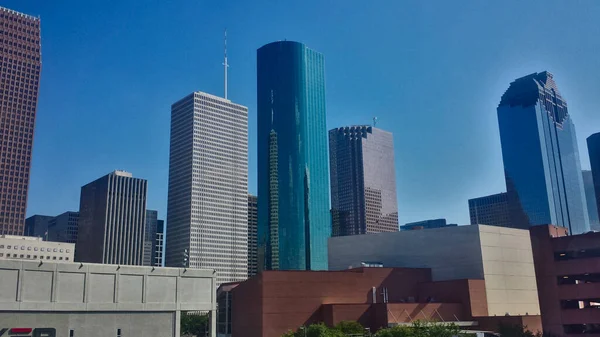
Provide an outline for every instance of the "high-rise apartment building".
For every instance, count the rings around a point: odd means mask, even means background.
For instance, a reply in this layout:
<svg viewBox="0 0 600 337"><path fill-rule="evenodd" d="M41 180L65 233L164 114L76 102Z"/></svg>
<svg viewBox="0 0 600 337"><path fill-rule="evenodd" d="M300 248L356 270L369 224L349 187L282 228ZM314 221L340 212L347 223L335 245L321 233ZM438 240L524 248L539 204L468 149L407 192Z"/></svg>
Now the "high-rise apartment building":
<svg viewBox="0 0 600 337"><path fill-rule="evenodd" d="M258 180L258 208L259 216L258 242L259 270L327 270L327 240L331 234L329 199L324 63L323 55L298 42L278 41L266 45L257 50Z"/></svg>
<svg viewBox="0 0 600 337"><path fill-rule="evenodd" d="M81 192L77 242L75 256L76 262L84 262L127 265L142 265L143 255L146 208L147 184L146 179L134 178L131 173L117 170L94 181L82 187Z"/></svg>
<svg viewBox="0 0 600 337"><path fill-rule="evenodd" d="M398 213L395 174L393 137L392 133L370 126L363 125L337 128L329 131L329 147L330 169L332 232L332 236L356 235L360 234L398 231Z"/></svg>
<svg viewBox="0 0 600 337"><path fill-rule="evenodd" d="M248 195L248 277L250 277L257 274L258 270L257 239L258 217L258 201L257 196L252 195Z"/></svg>
<svg viewBox="0 0 600 337"><path fill-rule="evenodd" d="M600 231L600 221L598 211L598 204L596 198L592 171L588 170L583 170L582 173L587 207L588 211L588 215L590 223L590 229L597 231Z"/></svg>
<svg viewBox="0 0 600 337"><path fill-rule="evenodd" d="M148 266L154 265L155 259L156 242L158 214L157 210L146 210L145 232L144 239L144 252L143 265Z"/></svg>
<svg viewBox="0 0 600 337"><path fill-rule="evenodd" d="M154 266L164 266L164 239L165 229L164 224L164 220L157 220L157 224L156 239L154 254Z"/></svg>
<svg viewBox="0 0 600 337"><path fill-rule="evenodd" d="M600 211L600 132L592 135L587 138L587 144L590 161L592 179L593 183L593 189L595 193L596 211L596 216ZM599 226L596 222L596 229L600 230ZM597 216L594 220L598 220Z"/></svg>
<svg viewBox="0 0 600 337"><path fill-rule="evenodd" d="M246 280L248 272L248 211L247 207L248 195L248 109L227 99L200 92L194 92L173 104L171 110L170 156L167 216L167 237L165 262L167 266L182 267L184 250L188 250L190 268L216 269L218 283Z"/></svg>
<svg viewBox="0 0 600 337"><path fill-rule="evenodd" d="M37 104L41 65L40 19L5 8L0 6L0 146L0 234L19 235L24 234L24 228L30 169Z"/></svg>
<svg viewBox="0 0 600 337"><path fill-rule="evenodd" d="M502 97L497 110L499 124L509 209L512 227L523 228L537 225L554 224L568 229L572 235L589 231L589 224L574 125L567 108L567 104L561 95L551 73L542 72L528 75L512 82Z"/></svg>
<svg viewBox="0 0 600 337"><path fill-rule="evenodd" d="M67 211L57 216L52 218L48 223L48 240L50 241L70 243L77 243L78 232L79 212L71 211Z"/></svg>
<svg viewBox="0 0 600 337"><path fill-rule="evenodd" d="M43 215L33 215L25 220L24 235L32 237L45 237L47 233L49 221L55 217Z"/></svg>
<svg viewBox="0 0 600 337"><path fill-rule="evenodd" d="M512 227L510 218L507 194L505 191L501 193L475 198L468 200L470 219L470 223L505 227Z"/></svg>

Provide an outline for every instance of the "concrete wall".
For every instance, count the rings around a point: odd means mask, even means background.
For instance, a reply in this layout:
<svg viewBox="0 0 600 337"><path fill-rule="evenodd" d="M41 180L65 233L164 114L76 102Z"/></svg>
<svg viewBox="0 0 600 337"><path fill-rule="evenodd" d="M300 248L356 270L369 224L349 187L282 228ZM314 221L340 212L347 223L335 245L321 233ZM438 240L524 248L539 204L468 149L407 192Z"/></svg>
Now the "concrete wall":
<svg viewBox="0 0 600 337"><path fill-rule="evenodd" d="M142 336L154 336L158 337L175 336L176 312L79 312L75 313L65 312L21 312L17 314L0 311L0 328L20 327L41 328L50 327L56 329L56 337L69 337L69 331L73 329L74 337L112 337L117 336L117 329L121 329L121 336L125 337Z"/></svg>
<svg viewBox="0 0 600 337"><path fill-rule="evenodd" d="M61 336L68 336L68 329L84 329L85 333L74 336L116 336L116 329L121 328L123 337L137 335L163 337L168 336L179 336L179 311L216 311L216 278L213 270L166 268L70 263L58 263L0 260L0 327L15 327L22 323L34 328L51 327L61 331ZM126 329L132 329L130 333L125 334ZM101 332L94 332L97 327Z"/></svg>
<svg viewBox="0 0 600 337"><path fill-rule="evenodd" d="M442 228L349 236L329 238L329 270L342 270L351 267L360 267L362 261L377 262L382 262L385 267L431 268L433 280L469 279L483 279L484 274L479 241L479 231L477 226L459 226Z"/></svg>
<svg viewBox="0 0 600 337"><path fill-rule="evenodd" d="M538 299L535 270L533 259L531 242L528 230L524 230L491 226L480 226L479 227L485 284L488 306L488 315L493 316L503 316L508 313L512 315L540 315L540 308Z"/></svg>

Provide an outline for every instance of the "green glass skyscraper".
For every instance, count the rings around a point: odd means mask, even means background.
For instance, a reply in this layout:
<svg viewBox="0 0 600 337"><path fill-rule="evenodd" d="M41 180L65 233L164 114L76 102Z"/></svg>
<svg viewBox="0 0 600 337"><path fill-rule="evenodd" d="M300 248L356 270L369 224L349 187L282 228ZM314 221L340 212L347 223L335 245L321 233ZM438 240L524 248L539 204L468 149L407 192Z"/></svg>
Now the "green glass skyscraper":
<svg viewBox="0 0 600 337"><path fill-rule="evenodd" d="M323 55L298 42L280 41L265 45L257 50L258 164L258 265L260 270L324 270L328 269L327 254L327 241L331 234L331 225L329 209L329 192L324 67Z"/></svg>

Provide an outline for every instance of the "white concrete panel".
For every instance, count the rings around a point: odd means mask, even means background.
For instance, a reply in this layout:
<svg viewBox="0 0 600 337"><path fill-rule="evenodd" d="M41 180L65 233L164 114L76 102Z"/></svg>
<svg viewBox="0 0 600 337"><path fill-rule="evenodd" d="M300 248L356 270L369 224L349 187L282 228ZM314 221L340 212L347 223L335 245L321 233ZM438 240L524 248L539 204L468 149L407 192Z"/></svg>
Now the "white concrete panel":
<svg viewBox="0 0 600 337"><path fill-rule="evenodd" d="M59 280L58 285L57 301L65 303L84 303L85 273L60 272L58 275Z"/></svg>
<svg viewBox="0 0 600 337"><path fill-rule="evenodd" d="M176 292L177 276L148 276L147 285L147 293L146 302L151 303L176 303Z"/></svg>
<svg viewBox="0 0 600 337"><path fill-rule="evenodd" d="M89 297L88 301L98 303L114 303L115 283L115 274L102 274L90 273L90 282L91 286L89 289Z"/></svg>
<svg viewBox="0 0 600 337"><path fill-rule="evenodd" d="M17 286L18 282L19 270L0 269L0 302L12 302L17 300Z"/></svg>
<svg viewBox="0 0 600 337"><path fill-rule="evenodd" d="M53 273L50 271L39 271L25 270L24 272L23 285L21 299L24 302L51 302L53 279Z"/></svg>
<svg viewBox="0 0 600 337"><path fill-rule="evenodd" d="M142 303L142 300L144 284L143 285L144 280L143 275L120 275L118 286L118 303Z"/></svg>

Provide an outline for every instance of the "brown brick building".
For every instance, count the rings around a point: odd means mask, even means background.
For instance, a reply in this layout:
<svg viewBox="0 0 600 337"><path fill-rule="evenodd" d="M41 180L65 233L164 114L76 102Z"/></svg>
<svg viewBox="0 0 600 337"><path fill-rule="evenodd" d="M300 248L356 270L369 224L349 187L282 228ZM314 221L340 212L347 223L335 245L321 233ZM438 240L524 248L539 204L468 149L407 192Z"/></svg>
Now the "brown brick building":
<svg viewBox="0 0 600 337"><path fill-rule="evenodd" d="M559 336L572 336L584 334L588 336L600 336L600 233L590 233L572 236L568 236L565 228L550 225L546 226L531 227L530 231L536 271L538 292L544 330Z"/></svg>
<svg viewBox="0 0 600 337"><path fill-rule="evenodd" d="M532 330L541 330L540 316L488 316L485 282L479 279L468 279L444 281L432 281L431 269L409 268L358 268L344 271L266 271L236 286L231 284L222 285L219 292L219 316L228 318L231 323L231 336L258 337L278 337L289 330L316 322L324 322L330 326L344 320L356 320L372 331L395 324L405 324L418 319L430 319L458 323L466 329L495 330L500 321L525 324ZM225 299L232 307L222 305L220 299ZM220 320L219 327L226 329Z"/></svg>
<svg viewBox="0 0 600 337"><path fill-rule="evenodd" d="M0 190L0 234L22 235L24 228L31 158L41 65L40 36L40 19L8 9L0 7Z"/></svg>

